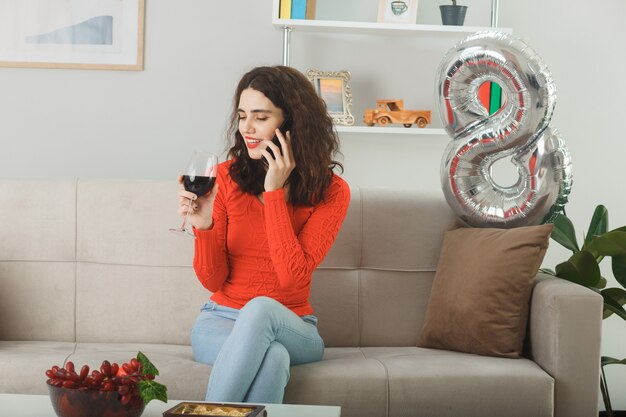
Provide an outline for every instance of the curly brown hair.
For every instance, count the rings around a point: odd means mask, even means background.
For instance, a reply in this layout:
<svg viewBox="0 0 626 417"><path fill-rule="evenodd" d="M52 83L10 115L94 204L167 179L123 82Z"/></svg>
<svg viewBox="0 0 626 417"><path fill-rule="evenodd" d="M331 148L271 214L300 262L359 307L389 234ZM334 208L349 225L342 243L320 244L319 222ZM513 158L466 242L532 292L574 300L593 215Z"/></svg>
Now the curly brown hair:
<svg viewBox="0 0 626 417"><path fill-rule="evenodd" d="M230 176L244 192L255 195L261 194L264 190L265 167L262 160L255 160L249 157L245 143L238 127L239 118L238 111L241 94L247 87L263 93L274 105L282 110L286 117L291 117L291 143L296 165L289 178L289 204L312 206L322 201L331 182L334 168L339 167L343 173L342 164L333 159L339 152L339 141L324 102L317 94L312 84L301 72L286 66L256 67L246 73L239 82L233 100L234 105L227 136L234 139L234 145L228 150L228 158L234 160L229 169Z"/></svg>

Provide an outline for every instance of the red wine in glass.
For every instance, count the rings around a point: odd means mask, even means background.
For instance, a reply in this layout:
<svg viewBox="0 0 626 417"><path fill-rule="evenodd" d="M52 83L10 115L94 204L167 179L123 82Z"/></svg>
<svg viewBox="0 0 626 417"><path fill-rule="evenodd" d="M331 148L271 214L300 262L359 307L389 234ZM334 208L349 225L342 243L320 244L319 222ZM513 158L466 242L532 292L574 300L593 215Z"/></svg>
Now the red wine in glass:
<svg viewBox="0 0 626 417"><path fill-rule="evenodd" d="M193 193L200 197L206 194L211 191L215 183L216 177L212 176L207 177L205 176L197 176L183 175L183 185L185 190Z"/></svg>
<svg viewBox="0 0 626 417"><path fill-rule="evenodd" d="M186 191L194 193L199 198L205 195L211 191L215 183L217 170L218 160L217 156L207 152L195 151L183 174L183 185ZM187 208L187 212L180 228L169 230L171 231L184 234L195 237L193 230L187 227L189 216L191 212L192 201L190 200Z"/></svg>

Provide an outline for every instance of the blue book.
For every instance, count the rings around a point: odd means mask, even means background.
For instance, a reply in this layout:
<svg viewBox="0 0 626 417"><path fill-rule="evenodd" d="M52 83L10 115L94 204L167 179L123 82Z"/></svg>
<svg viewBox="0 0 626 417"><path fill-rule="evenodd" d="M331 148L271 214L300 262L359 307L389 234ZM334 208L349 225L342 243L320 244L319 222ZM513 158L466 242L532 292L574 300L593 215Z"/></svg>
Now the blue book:
<svg viewBox="0 0 626 417"><path fill-rule="evenodd" d="M307 0L292 0L291 11L291 19L305 19L306 17L306 6Z"/></svg>

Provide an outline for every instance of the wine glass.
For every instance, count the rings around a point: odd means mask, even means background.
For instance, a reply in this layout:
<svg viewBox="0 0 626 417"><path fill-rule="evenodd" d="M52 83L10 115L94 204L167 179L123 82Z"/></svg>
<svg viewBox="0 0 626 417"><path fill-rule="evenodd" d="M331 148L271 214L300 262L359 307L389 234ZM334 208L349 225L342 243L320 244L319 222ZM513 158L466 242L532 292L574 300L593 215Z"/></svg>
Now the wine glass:
<svg viewBox="0 0 626 417"><path fill-rule="evenodd" d="M183 173L183 185L186 191L194 193L199 198L211 191L215 183L216 179L218 161L218 157L214 154L202 151L194 151L192 156ZM187 226L190 211L191 211L192 200L189 200L189 204L187 212L180 228L169 228L170 231L190 236L195 237L192 229Z"/></svg>

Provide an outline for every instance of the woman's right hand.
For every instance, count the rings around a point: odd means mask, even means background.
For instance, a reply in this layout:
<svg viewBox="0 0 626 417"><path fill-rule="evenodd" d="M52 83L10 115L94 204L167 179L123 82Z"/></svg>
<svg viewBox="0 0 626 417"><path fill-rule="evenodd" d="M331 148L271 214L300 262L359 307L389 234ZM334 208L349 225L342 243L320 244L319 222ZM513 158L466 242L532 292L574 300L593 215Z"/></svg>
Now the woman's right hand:
<svg viewBox="0 0 626 417"><path fill-rule="evenodd" d="M183 177L179 175L178 181L182 188L179 191L179 207L178 214L184 217L187 215L187 211L190 210L188 221L192 226L199 230L206 230L212 228L213 224L213 208L215 199L219 189L217 182L210 192L199 198L193 193L187 191L182 187L183 181Z"/></svg>

